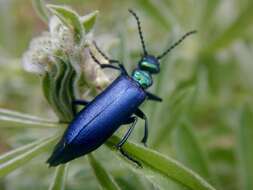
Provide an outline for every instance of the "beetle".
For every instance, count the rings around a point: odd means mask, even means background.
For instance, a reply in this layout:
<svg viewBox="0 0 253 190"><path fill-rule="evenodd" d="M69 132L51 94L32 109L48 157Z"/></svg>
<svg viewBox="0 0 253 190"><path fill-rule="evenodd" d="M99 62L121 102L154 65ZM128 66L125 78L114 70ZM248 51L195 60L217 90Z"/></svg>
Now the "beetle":
<svg viewBox="0 0 253 190"><path fill-rule="evenodd" d="M145 120L144 131L144 135L141 141L145 146L148 138L148 120L146 116L139 106L146 100L161 102L161 98L145 90L153 84L152 75L154 74L158 74L160 70L160 60L164 57L174 48L184 40L188 36L197 32L195 31L190 31L184 35L175 43L160 55L156 56L152 55L147 52L139 18L135 12L131 10L128 11L134 16L137 23L139 36L140 38L143 51L143 55L140 60L136 69L135 68L130 76L120 61L111 59L104 54L94 42L95 49L111 64L103 64L99 62L90 49L90 56L101 68L106 69L106 68L120 71L120 75L103 91L90 102L83 100L77 100L73 101L73 108L74 110L76 105L81 105L86 106L77 114L64 133L62 138L55 147L53 152L47 162L50 166L55 166L66 163L72 160L89 153L101 146L121 125L127 124L131 124L127 132L116 146L123 156L141 166L139 162L124 151L122 147L129 137L134 128L138 118Z"/></svg>

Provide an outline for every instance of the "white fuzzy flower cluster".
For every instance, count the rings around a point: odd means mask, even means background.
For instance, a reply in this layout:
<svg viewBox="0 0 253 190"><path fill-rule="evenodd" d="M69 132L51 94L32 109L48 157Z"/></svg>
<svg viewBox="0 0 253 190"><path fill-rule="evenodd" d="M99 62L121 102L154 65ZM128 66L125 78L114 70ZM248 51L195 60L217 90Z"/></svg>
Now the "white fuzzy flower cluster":
<svg viewBox="0 0 253 190"><path fill-rule="evenodd" d="M50 72L51 66L56 63L55 59L57 55L62 54L67 55L77 71L78 70L81 69L80 73L83 72L86 81L95 87L99 89L104 88L108 84L110 80L97 64L91 59L85 47L90 42L92 37L92 32L85 36L85 42L83 39L81 44L76 44L74 37L74 32L69 28L65 26L62 22L57 16L52 16L49 22L49 32L44 32L41 36L36 38L32 40L28 49L24 54L22 60L23 67L26 71L31 72L42 75L46 72Z"/></svg>
<svg viewBox="0 0 253 190"><path fill-rule="evenodd" d="M56 16L54 16L50 19L49 26L49 32L44 32L41 36L34 39L32 41L30 44L29 48L24 54L22 61L25 70L36 73L41 74L45 73L45 71L49 71L50 67L50 66L54 61L54 56L56 52L60 51L65 53L67 54L72 52L69 51L72 51L74 47L74 37L72 32L65 26L62 23Z"/></svg>

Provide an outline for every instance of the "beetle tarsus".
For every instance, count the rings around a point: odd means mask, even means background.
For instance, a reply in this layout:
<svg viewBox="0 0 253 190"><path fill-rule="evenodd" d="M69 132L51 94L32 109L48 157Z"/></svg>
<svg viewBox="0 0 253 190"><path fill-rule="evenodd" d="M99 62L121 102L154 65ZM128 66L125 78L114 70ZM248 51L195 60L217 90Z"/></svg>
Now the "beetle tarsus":
<svg viewBox="0 0 253 190"><path fill-rule="evenodd" d="M138 167L142 168L142 164L138 161L132 157L121 148L123 147L118 148L118 149L122 155L128 159L129 160L135 163Z"/></svg>
<svg viewBox="0 0 253 190"><path fill-rule="evenodd" d="M144 142L143 140L141 141L145 147L148 147L146 142Z"/></svg>

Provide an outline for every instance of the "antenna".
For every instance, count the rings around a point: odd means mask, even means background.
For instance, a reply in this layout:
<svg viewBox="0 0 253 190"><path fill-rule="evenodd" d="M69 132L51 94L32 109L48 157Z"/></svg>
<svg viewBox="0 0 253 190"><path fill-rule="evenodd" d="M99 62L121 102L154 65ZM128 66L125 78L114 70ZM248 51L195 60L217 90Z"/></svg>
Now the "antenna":
<svg viewBox="0 0 253 190"><path fill-rule="evenodd" d="M137 22L139 35L141 40L142 47L143 49L144 55L148 55L145 44L143 35L140 22L139 18L135 12L133 10L129 9L129 11L135 18Z"/></svg>
<svg viewBox="0 0 253 190"><path fill-rule="evenodd" d="M165 52L155 58L159 59L158 60L162 58L167 55L170 51L180 44L185 38L193 34L197 33L198 32L194 30L189 32L188 32L182 36L179 40L169 47Z"/></svg>

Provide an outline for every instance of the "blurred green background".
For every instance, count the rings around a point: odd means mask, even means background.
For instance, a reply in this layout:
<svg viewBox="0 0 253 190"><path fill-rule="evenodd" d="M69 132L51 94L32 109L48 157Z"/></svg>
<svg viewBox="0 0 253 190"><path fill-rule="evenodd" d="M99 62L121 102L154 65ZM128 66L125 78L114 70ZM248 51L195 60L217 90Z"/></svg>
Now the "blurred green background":
<svg viewBox="0 0 253 190"><path fill-rule="evenodd" d="M128 8L134 9L138 14L141 20L148 51L155 55L159 54L186 32L193 29L198 30L198 34L190 37L172 52L161 63L161 73L154 78L155 84L151 90L164 99L162 104L147 102L143 107L144 112L149 116L150 126L149 146L166 155L170 155L198 173L218 189L235 190L253 190L253 114L252 110L253 80L253 34L253 0L129 0L125 1L107 0L57 0L45 2L53 4L69 5L82 16L94 10L100 11L94 31L95 35L104 35L116 39L118 43L111 48L110 54L124 62L128 69L133 69L141 55L141 47L135 22L128 12ZM39 35L47 29L47 25L40 20L32 6L32 2L28 0L0 0L0 107L3 108L31 114L47 118L56 118L43 96L39 77L24 71L21 64L21 57L26 50L32 38ZM52 170L48 169L44 162L48 155L42 155L4 178L0 179L0 189L7 190L18 189L47 189L53 174ZM103 164L111 172L122 189L184 189L173 182L158 182L160 187L156 186L144 177L136 177L136 174L122 165L115 164L113 156L108 153L108 149L102 147L96 153ZM0 124L0 154L52 133L52 130L8 126ZM72 164L69 169L66 189L100 189L86 159L82 158ZM139 142L142 134L142 122L139 123L132 141Z"/></svg>

